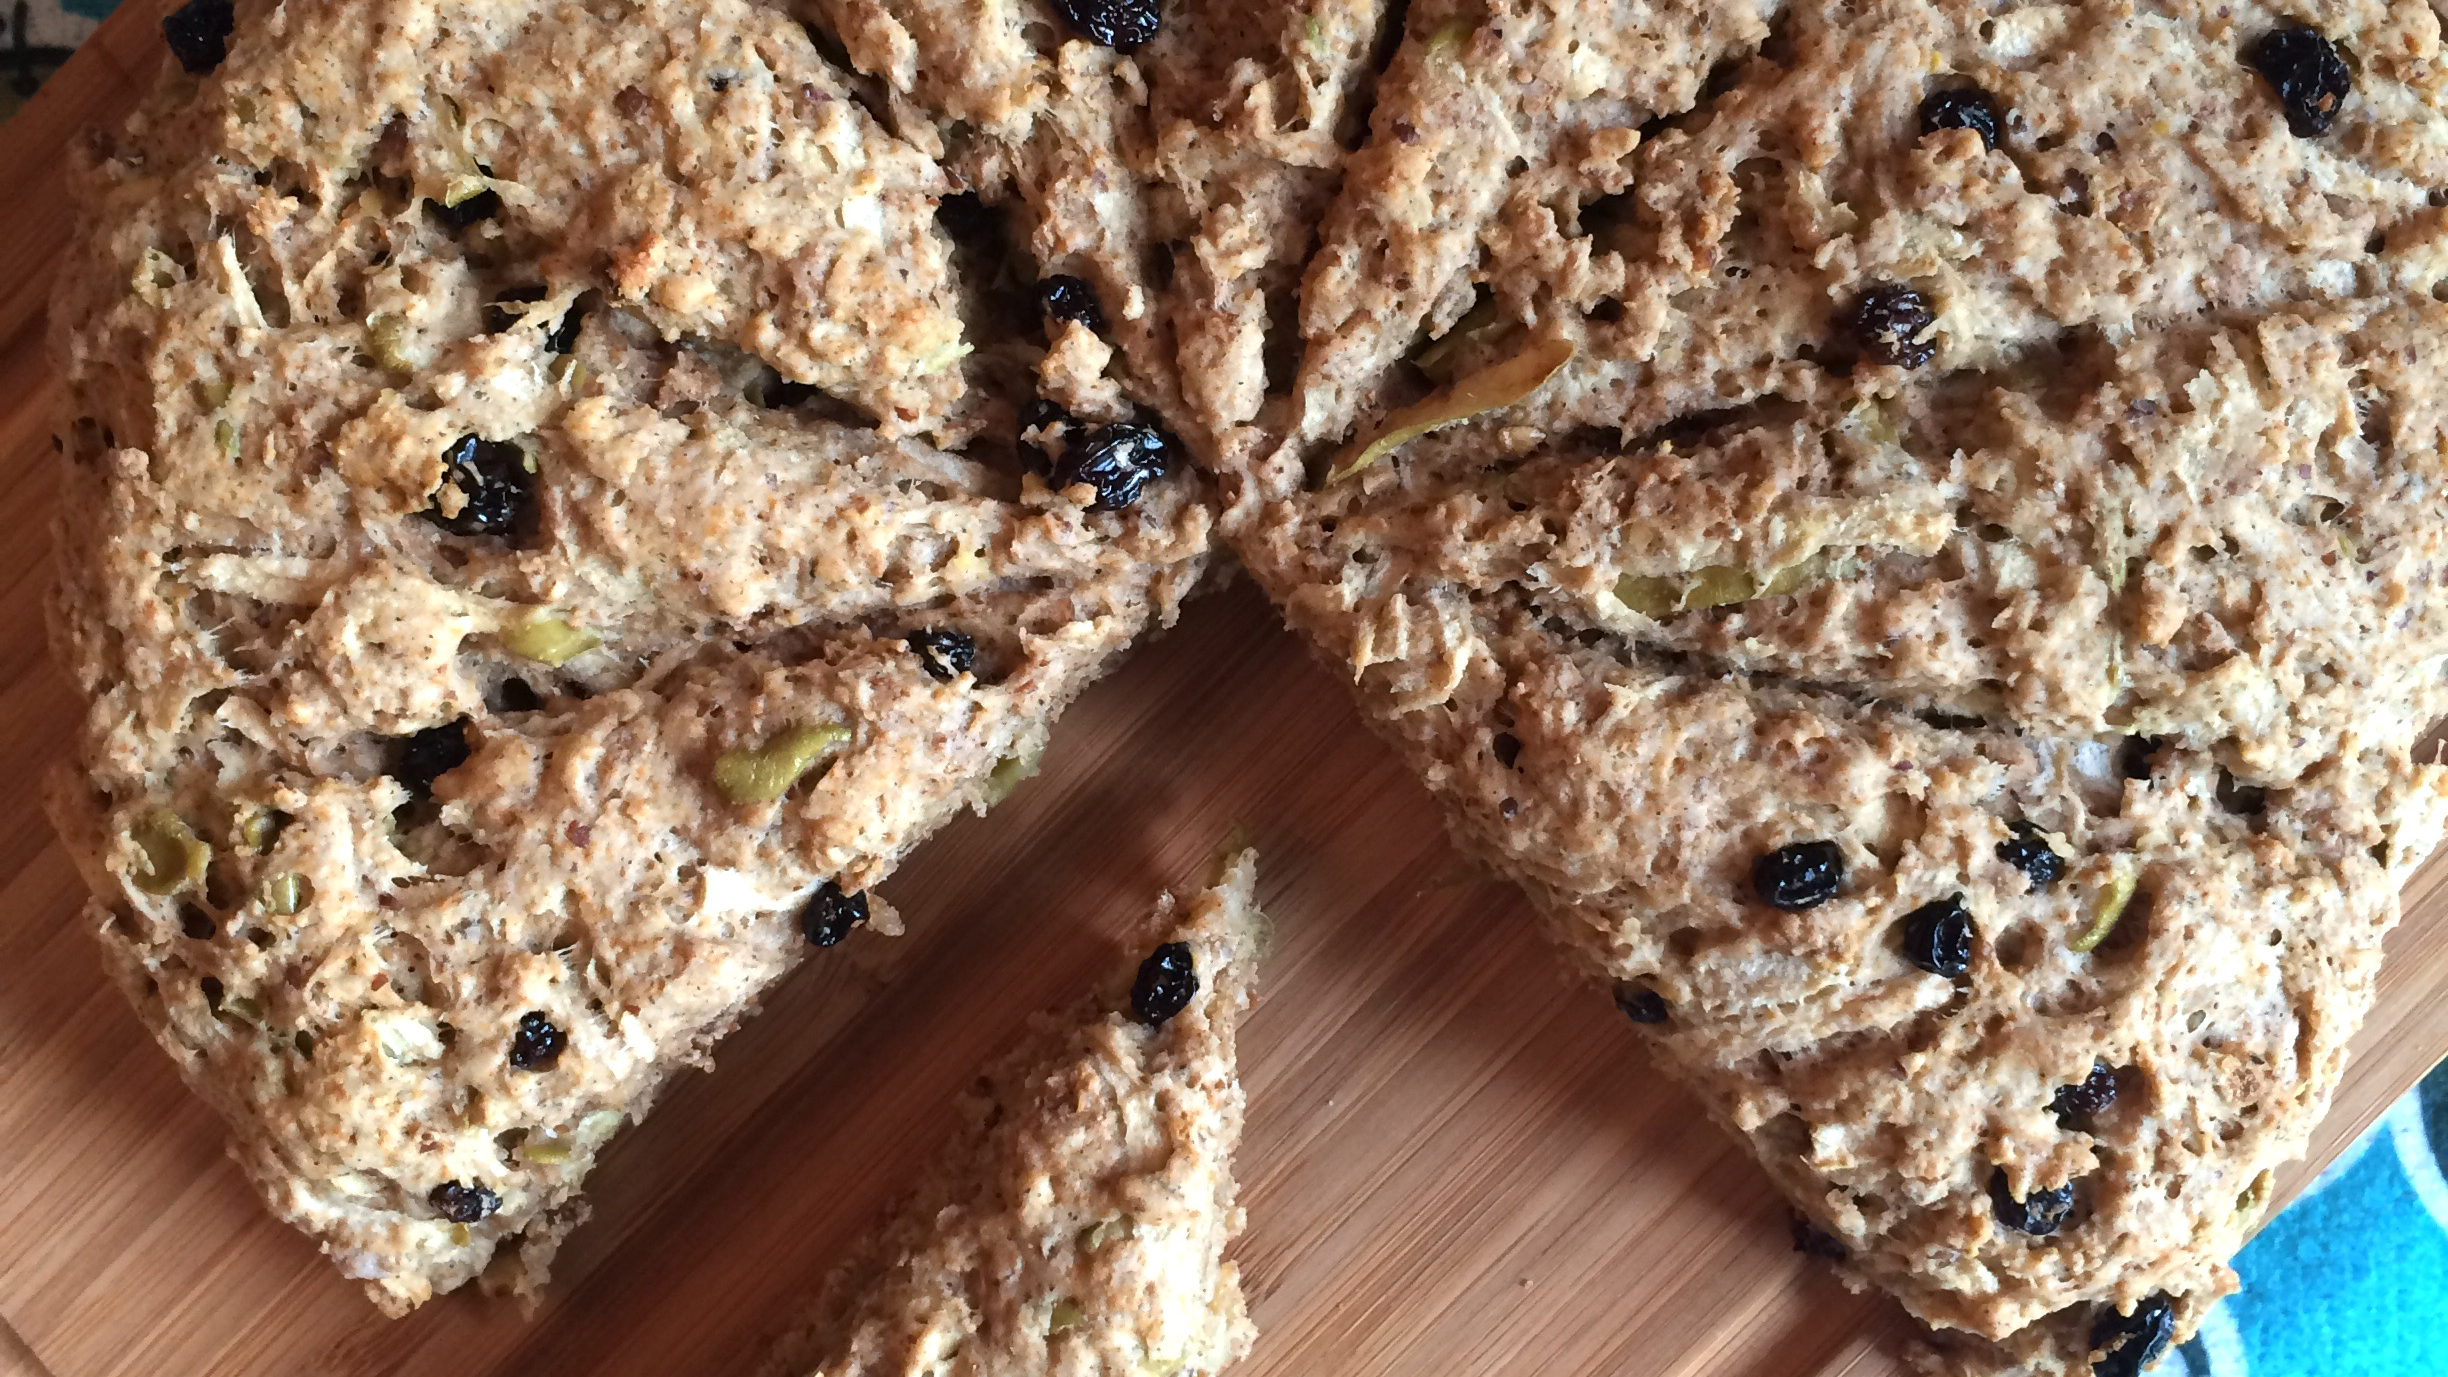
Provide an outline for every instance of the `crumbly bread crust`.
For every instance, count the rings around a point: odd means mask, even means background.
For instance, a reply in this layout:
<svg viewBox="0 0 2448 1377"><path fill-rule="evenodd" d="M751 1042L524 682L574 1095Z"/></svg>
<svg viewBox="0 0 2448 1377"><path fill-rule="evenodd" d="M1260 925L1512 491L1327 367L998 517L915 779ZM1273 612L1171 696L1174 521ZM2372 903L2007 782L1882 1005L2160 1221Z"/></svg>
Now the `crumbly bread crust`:
<svg viewBox="0 0 2448 1377"><path fill-rule="evenodd" d="M1415 7L1304 284L1300 381L1284 444L1236 459L1228 528L1243 559L1444 804L1457 839L1528 889L1565 950L1643 1022L1665 1064L1750 1146L1812 1226L1844 1247L1846 1279L1888 1291L1936 1329L1927 1361L1952 1372L2057 1375L2094 1370L2093 1326L2165 1294L2181 1339L2234 1280L2226 1265L2330 1098L2408 874L2438 840L2448 782L2411 752L2442 710L2441 408L2429 374L2448 314L2432 297L2448 145L2438 18L2422 4L2327 6L2314 22L2349 55L2353 85L2325 135L2299 135L2245 48L2291 16L2252 4L1526 4ZM1331 479L1372 437L1524 359L1561 360L1453 424ZM1771 851L1828 840L1845 862L1832 895L1786 910L1765 902L1753 869ZM1928 933L1952 900L1969 922L1964 971L1934 969ZM1999 130L1922 120L1925 99L1978 88ZM2027 1202L2065 1191L2053 1233L2010 1227ZM2059 1100L2098 1069L2117 1092L2097 1114ZM1849 323L1865 298L1888 295L1886 337ZM2061 865L2046 884L2010 859L2038 843Z"/></svg>
<svg viewBox="0 0 2448 1377"><path fill-rule="evenodd" d="M1253 1338L1234 1264L1222 1255L1243 1224L1230 1164L1244 1117L1234 1038L1249 1001L1266 922L1256 907L1254 852L1225 858L1216 885L1183 901L1165 896L1129 969L1163 942L1188 946L1199 989L1184 1009L1153 1029L1133 1016L1130 974L1075 1009L1037 1019L1032 1039L1003 1060L963 1104L964 1127L924 1182L825 1284L811 1313L773 1346L764 1377L919 1377L956 1352L964 1370L984 1374L1216 1374L1246 1352Z"/></svg>
<svg viewBox="0 0 2448 1377"><path fill-rule="evenodd" d="M807 949L799 911L823 887L867 891L942 820L1000 796L1033 762L1058 711L1203 579L1212 515L1197 474L1157 477L1122 511L1049 486L1014 450L1013 344L963 355L978 292L935 212L954 182L938 160L873 117L799 23L743 0L647 0L613 11L563 0L242 3L228 61L202 81L174 71L122 134L87 144L73 169L84 226L56 290L54 346L69 392L54 647L90 707L50 808L96 895L89 916L121 985L191 1083L231 1123L233 1152L277 1214L311 1233L392 1314L479 1275L532 1291L605 1137L718 1040ZM808 770L777 798L738 785L740 760L798 736ZM456 724L467 756L420 793L409 735ZM445 460L472 437L511 459L483 483ZM488 482L522 489L514 520L471 524ZM907 635L966 635L966 664L920 654Z"/></svg>

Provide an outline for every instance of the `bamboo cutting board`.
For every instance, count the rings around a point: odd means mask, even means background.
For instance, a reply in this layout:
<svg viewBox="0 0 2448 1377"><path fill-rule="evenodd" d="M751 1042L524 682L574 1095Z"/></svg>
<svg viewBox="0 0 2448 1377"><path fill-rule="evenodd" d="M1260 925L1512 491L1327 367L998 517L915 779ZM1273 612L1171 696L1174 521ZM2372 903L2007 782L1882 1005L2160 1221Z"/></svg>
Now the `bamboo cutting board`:
<svg viewBox="0 0 2448 1377"><path fill-rule="evenodd" d="M39 813L34 784L67 731L74 705L43 651L53 385L41 357L41 304L66 226L58 154L78 128L119 118L161 59L152 0L131 0L0 136L0 500L0 772L0 1131L0 1377L681 1374L733 1372L945 1136L951 1095L1039 1008L1062 1003L1125 958L1117 939L1239 823L1260 843L1262 892L1283 936L1242 1044L1252 1112L1241 1167L1250 1226L1238 1249L1262 1338L1245 1374L1864 1376L1894 1373L1901 1317L1789 1252L1782 1207L1740 1154L1644 1064L1635 1035L1602 995L1566 983L1514 892L1461 870L1426 800L1245 586L1213 598L1070 712L1041 775L991 817L953 825L883 887L911 927L899 941L865 936L816 958L721 1050L718 1075L686 1077L612 1148L591 1182L595 1217L564 1249L548 1299L531 1319L466 1291L387 1323L299 1236L269 1220L220 1150L221 1131L107 984L76 912L80 886ZM2418 875L2353 1069L2314 1150L2325 1162L2448 1048L2448 865Z"/></svg>

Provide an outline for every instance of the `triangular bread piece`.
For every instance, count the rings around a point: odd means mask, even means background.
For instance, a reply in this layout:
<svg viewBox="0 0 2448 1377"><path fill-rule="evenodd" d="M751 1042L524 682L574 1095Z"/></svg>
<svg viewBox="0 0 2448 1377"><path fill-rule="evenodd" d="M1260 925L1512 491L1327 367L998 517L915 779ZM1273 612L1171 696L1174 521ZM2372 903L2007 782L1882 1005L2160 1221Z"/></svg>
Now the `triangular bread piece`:
<svg viewBox="0 0 2448 1377"><path fill-rule="evenodd" d="M1574 961L1608 983L1674 1072L1754 1151L1855 1283L1879 1286L1935 1328L1938 1360L1958 1371L2126 1376L2190 1333L2335 1087L2407 875L2439 838L2444 777L2412 750L2447 703L2443 549L2430 513L2448 427L2428 377L2448 316L2434 299L2435 17L2402 7L2323 36L2258 10L1888 3L1842 9L1539 6L1490 18L1415 9L1304 298L1303 429L1241 479L1236 545L1294 625L1354 678L1365 712L1438 795L1460 842L1526 886ZM1554 124L1553 92L1583 92L1578 117Z"/></svg>
<svg viewBox="0 0 2448 1377"><path fill-rule="evenodd" d="M522 1291L538 1283L604 1138L748 1013L767 984L859 923L894 925L864 894L944 819L998 798L1031 768L1056 714L1202 579L1212 518L1197 475L1152 473L1092 508L1028 472L1011 439L1023 403L966 351L972 295L934 212L952 183L935 160L882 127L796 21L746 0L652 0L620 10L549 0L241 3L223 61L174 25L174 50L211 73L173 71L121 137L95 141L75 169L83 230L58 282L53 343L67 387L55 649L90 706L52 810L96 895L91 917L122 985L195 1089L230 1121L234 1153L277 1214L307 1231L392 1314L484 1272Z"/></svg>
<svg viewBox="0 0 2448 1377"><path fill-rule="evenodd" d="M1077 1008L1038 1019L1033 1038L998 1064L963 1106L964 1126L926 1180L825 1284L814 1308L773 1350L766 1377L872 1377L923 1369L956 1353L963 1371L981 1374L1102 1373L1122 1377L1213 1377L1246 1352L1253 1337L1234 1264L1222 1255L1242 1224L1232 1166L1244 1114L1234 1041L1249 1000L1265 922L1255 906L1253 852L1225 858L1216 885L1180 903L1169 895L1157 909L1132 972Z"/></svg>

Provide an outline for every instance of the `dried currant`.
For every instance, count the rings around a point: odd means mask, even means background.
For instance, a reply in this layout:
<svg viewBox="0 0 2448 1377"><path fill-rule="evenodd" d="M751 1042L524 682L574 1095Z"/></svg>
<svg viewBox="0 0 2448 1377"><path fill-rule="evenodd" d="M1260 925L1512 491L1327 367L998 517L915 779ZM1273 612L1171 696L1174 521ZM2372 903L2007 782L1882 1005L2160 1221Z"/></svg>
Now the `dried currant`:
<svg viewBox="0 0 2448 1377"><path fill-rule="evenodd" d="M2280 26L2259 38L2246 50L2246 61L2268 81L2282 105L2290 131L2298 137L2313 138L2327 133L2351 88L2351 74L2336 45L2319 32L2300 22Z"/></svg>
<svg viewBox="0 0 2448 1377"><path fill-rule="evenodd" d="M1935 343L1924 337L1937 319L1929 300L1918 289L1884 282L1862 292L1844 317L1844 326L1865 357L1876 363L1914 369L1931 362L1937 351Z"/></svg>
<svg viewBox="0 0 2448 1377"><path fill-rule="evenodd" d="M468 719L463 718L392 739L388 773L417 799L428 797L436 780L465 762L472 753L465 732Z"/></svg>
<svg viewBox="0 0 2448 1377"><path fill-rule="evenodd" d="M566 1044L565 1034L541 1011L529 1011L521 1016L512 1039L508 1060L514 1068L527 1071L549 1070L555 1065Z"/></svg>
<svg viewBox="0 0 2448 1377"><path fill-rule="evenodd" d="M1625 981L1614 987L1614 1000L1619 1010L1637 1024L1662 1024L1669 1019L1669 1009L1662 996L1653 988L1643 982Z"/></svg>
<svg viewBox="0 0 2448 1377"><path fill-rule="evenodd" d="M531 501L534 478L526 452L513 442L490 440L471 434L463 436L444 451L445 470L442 485L436 489L436 502L420 514L449 534L468 537L508 533L521 526ZM455 513L446 514L438 503L441 491L455 487L462 501Z"/></svg>
<svg viewBox="0 0 2448 1377"><path fill-rule="evenodd" d="M1052 468L1049 485L1061 490L1085 483L1096 492L1089 510L1118 511L1135 503L1148 481L1165 473L1173 443L1163 430L1140 422L1120 422L1103 426L1072 442Z"/></svg>
<svg viewBox="0 0 2448 1377"><path fill-rule="evenodd" d="M186 4L164 17L161 26L169 50L184 70L191 74L201 75L214 71L227 57L227 39L234 30L234 12L232 0L190 0Z"/></svg>
<svg viewBox="0 0 2448 1377"><path fill-rule="evenodd" d="M2102 1309L2090 1332L2091 1377L2139 1377L2140 1373L2164 1351L2172 1340L2175 1324L2173 1301L2162 1291L2143 1300L2129 1315L2118 1312L2112 1303Z"/></svg>
<svg viewBox="0 0 2448 1377"><path fill-rule="evenodd" d="M1917 108L1920 132L1925 135L1948 129L1970 129L1980 136L1985 148L1994 149L1999 141L2000 114L1994 97L1978 87L1962 87L1930 93Z"/></svg>
<svg viewBox="0 0 2448 1377"><path fill-rule="evenodd" d="M971 671L977 650L973 638L961 631L941 629L924 629L908 634L906 641L926 673L938 682L950 682L960 674Z"/></svg>
<svg viewBox="0 0 2448 1377"><path fill-rule="evenodd" d="M1054 321L1076 323L1093 332L1103 334L1107 327L1095 290L1087 281L1073 275L1054 275L1041 280L1038 286L1040 304L1045 315Z"/></svg>
<svg viewBox="0 0 2448 1377"><path fill-rule="evenodd" d="M1787 912L1802 912L1823 904L1840 892L1847 869L1841 847L1831 839L1791 843L1756 858L1752 868L1753 890L1762 903Z"/></svg>
<svg viewBox="0 0 2448 1377"><path fill-rule="evenodd" d="M1930 973L1951 978L1960 977L1970 969L1975 928L1962 894L1958 893L1912 910L1905 918L1902 936L1904 954L1914 965Z"/></svg>
<svg viewBox="0 0 2448 1377"><path fill-rule="evenodd" d="M2003 1168L1995 1169L1988 1185L1994 1214L1999 1223L2028 1235L2039 1237L2051 1236L2060 1228L2072 1207L2074 1190L2070 1183L2053 1188L2035 1189L2020 1200L2013 1195L2009 1177Z"/></svg>
<svg viewBox="0 0 2448 1377"><path fill-rule="evenodd" d="M1057 6L1073 28L1091 41L1124 53L1132 52L1156 36L1161 22L1159 0L1056 0Z"/></svg>
<svg viewBox="0 0 2448 1377"><path fill-rule="evenodd" d="M450 1180L434 1188L428 1195L429 1204L446 1220L460 1224L477 1223L494 1213L500 1206L499 1196L486 1187Z"/></svg>
<svg viewBox="0 0 2448 1377"><path fill-rule="evenodd" d="M830 947L842 941L854 927L864 924L869 919L869 902L864 893L845 893L836 882L828 880L813 895L801 913L801 928L807 940L817 947Z"/></svg>
<svg viewBox="0 0 2448 1377"><path fill-rule="evenodd" d="M2027 820L2017 819L2009 824L2010 837L1995 847L1998 858L2022 872L2027 879L2029 891L2035 893L2045 890L2064 874L2066 859L2054 851L2038 827Z"/></svg>
<svg viewBox="0 0 2448 1377"><path fill-rule="evenodd" d="M2074 1128L2089 1122L2113 1105L2118 1095L2118 1084L2114 1071L2103 1061L2095 1060L2094 1066L2081 1082L2060 1087L2052 1098L2050 1108L2062 1127Z"/></svg>
<svg viewBox="0 0 2448 1377"><path fill-rule="evenodd" d="M1135 977L1131 993L1132 1009L1139 1021L1151 1027L1159 1027L1186 1008L1199 988L1192 952L1186 943L1169 942L1159 946L1141 965Z"/></svg>

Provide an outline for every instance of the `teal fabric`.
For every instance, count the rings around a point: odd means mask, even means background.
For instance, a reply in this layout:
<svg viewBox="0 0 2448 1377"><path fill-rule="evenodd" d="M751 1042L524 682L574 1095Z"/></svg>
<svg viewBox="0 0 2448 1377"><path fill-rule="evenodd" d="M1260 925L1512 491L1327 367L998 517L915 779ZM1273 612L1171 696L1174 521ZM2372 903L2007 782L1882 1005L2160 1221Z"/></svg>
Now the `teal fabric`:
<svg viewBox="0 0 2448 1377"><path fill-rule="evenodd" d="M2214 1310L2199 1334L2157 1371L2192 1377L2448 1377L2448 1181L2443 1181L2443 1154L2448 1154L2448 1065L2443 1065L2360 1140L2306 1193L2264 1229L2236 1261L2245 1289ZM44 13L99 21L118 0L28 0L35 33L45 30Z"/></svg>
<svg viewBox="0 0 2448 1377"><path fill-rule="evenodd" d="M2219 1306L2178 1356L2191 1377L2448 1377L2448 1111L2448 1064L2444 1064L2394 1107L2250 1243L2235 1263L2244 1288Z"/></svg>

